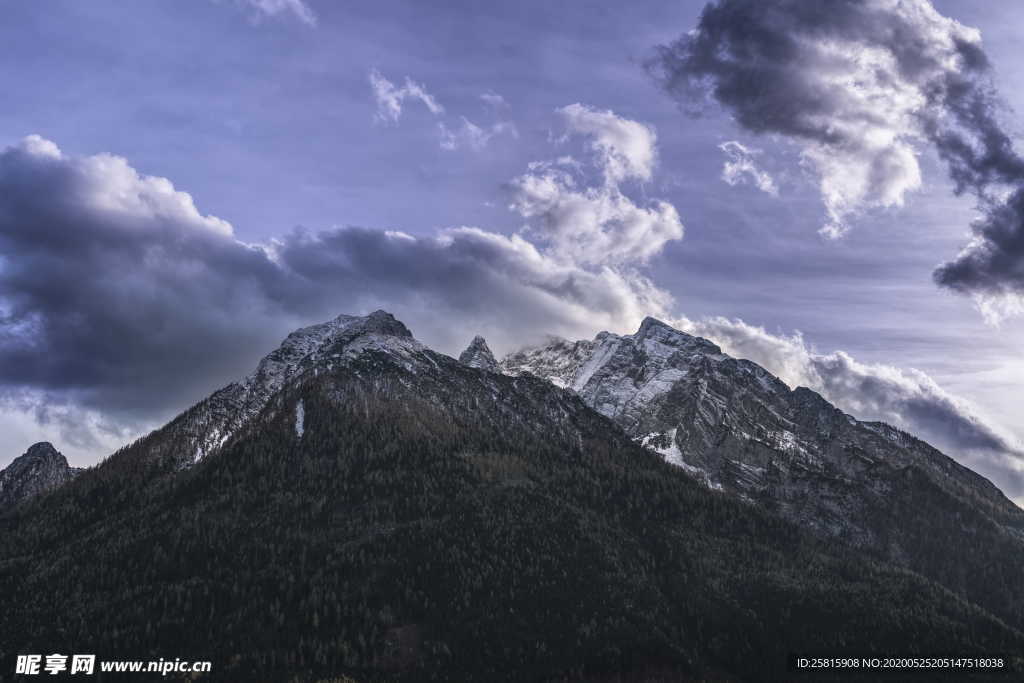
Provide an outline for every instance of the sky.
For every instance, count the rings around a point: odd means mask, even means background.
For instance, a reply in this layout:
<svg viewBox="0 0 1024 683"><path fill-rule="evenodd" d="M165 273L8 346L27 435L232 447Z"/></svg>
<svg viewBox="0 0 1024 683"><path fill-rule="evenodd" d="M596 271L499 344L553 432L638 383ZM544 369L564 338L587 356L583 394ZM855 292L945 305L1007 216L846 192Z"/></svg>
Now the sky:
<svg viewBox="0 0 1024 683"><path fill-rule="evenodd" d="M500 355L549 333L581 339L602 330L631 333L645 315L655 315L760 363L792 385L809 385L857 418L887 420L932 442L1024 503L1024 427L1019 407L1024 378L1024 165L1018 112L1024 109L1024 72L1016 54L1024 4L866 0L836 6L785 0L511 3L288 0L140 0L132 2L49 0L36 3L5 2L0 37L0 79L8 96L0 113L0 466L40 440L52 441L76 465L90 465L248 371L292 329L336 316L387 308L425 342L455 356L479 332Z"/></svg>

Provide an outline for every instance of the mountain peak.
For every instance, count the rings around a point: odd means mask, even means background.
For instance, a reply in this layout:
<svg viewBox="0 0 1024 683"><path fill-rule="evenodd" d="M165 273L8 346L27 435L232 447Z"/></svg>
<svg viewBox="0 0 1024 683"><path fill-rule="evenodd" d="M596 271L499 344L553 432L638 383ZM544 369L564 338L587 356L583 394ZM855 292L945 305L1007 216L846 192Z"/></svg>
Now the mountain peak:
<svg viewBox="0 0 1024 683"><path fill-rule="evenodd" d="M17 458L6 468L0 471L0 512L23 501L61 485L78 474L80 470L70 467L65 457L49 442L39 442L29 447L25 453Z"/></svg>
<svg viewBox="0 0 1024 683"><path fill-rule="evenodd" d="M482 336L477 335L459 357L459 361L463 364L472 367L489 371L495 372L499 371L497 362L493 354Z"/></svg>
<svg viewBox="0 0 1024 683"><path fill-rule="evenodd" d="M379 309L365 316L365 328L367 332L403 337L412 338L413 336L411 332L402 322L398 320L390 313L381 309Z"/></svg>
<svg viewBox="0 0 1024 683"><path fill-rule="evenodd" d="M713 342L702 337L696 336L680 330L665 322L647 315L642 322L638 330L632 337L639 342L650 340L662 343L672 347L684 346L698 350L704 354L712 356L719 356L723 354L721 348Z"/></svg>
<svg viewBox="0 0 1024 683"><path fill-rule="evenodd" d="M23 456L37 457L56 456L62 458L63 457L50 442L42 441L31 445Z"/></svg>
<svg viewBox="0 0 1024 683"><path fill-rule="evenodd" d="M654 327L666 328L674 331L679 332L666 323L651 316L646 316L641 323L637 333L638 335L642 335Z"/></svg>
<svg viewBox="0 0 1024 683"><path fill-rule="evenodd" d="M300 328L290 333L278 347L262 359L250 375L221 389L191 409L192 416L182 425L179 440L189 445L175 453L178 466L187 467L222 447L241 428L260 413L286 386L307 376L313 376L356 361L367 355L386 356L408 369L414 369L429 351L415 339L407 327L387 311L377 310L364 316L340 315L329 321Z"/></svg>
<svg viewBox="0 0 1024 683"><path fill-rule="evenodd" d="M277 353L305 356L318 348L341 340L350 341L361 336L370 335L388 336L412 339L413 335L406 326L395 318L392 314L382 310L377 310L365 316L340 315L330 321L300 328L289 334L277 351L272 353L269 357Z"/></svg>

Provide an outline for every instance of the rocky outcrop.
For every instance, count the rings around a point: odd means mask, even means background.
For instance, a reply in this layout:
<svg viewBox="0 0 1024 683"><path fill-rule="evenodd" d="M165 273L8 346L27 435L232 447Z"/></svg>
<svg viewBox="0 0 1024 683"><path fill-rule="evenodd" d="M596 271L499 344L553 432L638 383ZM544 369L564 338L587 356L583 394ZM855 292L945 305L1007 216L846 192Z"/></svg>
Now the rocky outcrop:
<svg viewBox="0 0 1024 683"><path fill-rule="evenodd" d="M477 335L459 357L459 361L463 364L471 367L488 371L495 372L499 371L498 363L483 337Z"/></svg>
<svg viewBox="0 0 1024 683"><path fill-rule="evenodd" d="M0 471L0 512L11 508L31 498L61 486L79 473L80 469L70 467L65 457L48 442L39 442L30 447L25 454L18 457L6 468Z"/></svg>

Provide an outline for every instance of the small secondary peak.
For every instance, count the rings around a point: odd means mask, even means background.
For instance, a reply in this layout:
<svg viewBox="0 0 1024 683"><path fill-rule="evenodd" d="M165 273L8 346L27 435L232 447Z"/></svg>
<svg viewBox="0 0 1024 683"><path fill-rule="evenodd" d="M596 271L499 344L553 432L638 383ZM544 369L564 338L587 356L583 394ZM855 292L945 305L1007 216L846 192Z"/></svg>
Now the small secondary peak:
<svg viewBox="0 0 1024 683"><path fill-rule="evenodd" d="M482 336L477 335L459 357L461 363L470 367L481 369L493 372L499 371L498 364L493 354Z"/></svg>

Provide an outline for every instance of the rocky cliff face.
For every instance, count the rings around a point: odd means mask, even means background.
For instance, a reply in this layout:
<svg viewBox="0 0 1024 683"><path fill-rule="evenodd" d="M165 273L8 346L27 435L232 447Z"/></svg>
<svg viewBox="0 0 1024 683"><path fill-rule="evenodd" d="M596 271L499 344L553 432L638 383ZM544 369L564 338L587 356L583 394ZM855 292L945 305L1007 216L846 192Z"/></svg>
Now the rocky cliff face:
<svg viewBox="0 0 1024 683"><path fill-rule="evenodd" d="M6 468L0 471L0 512L38 495L61 486L78 474L81 470L69 466L65 457L48 442L40 442L30 447L25 454L17 458Z"/></svg>
<svg viewBox="0 0 1024 683"><path fill-rule="evenodd" d="M592 408L617 422L629 435L714 488L761 503L828 536L841 537L863 547L884 548L897 556L905 550L890 527L894 499L911 469L952 500L963 501L1017 533L1024 525L1023 514L990 482L921 441L886 424L861 422L841 412L813 391L802 387L793 390L760 366L725 355L713 342L684 333L648 317L634 335L599 334L593 341L553 340L545 345L512 353L501 362L502 371L512 375L533 374L574 391Z"/></svg>

